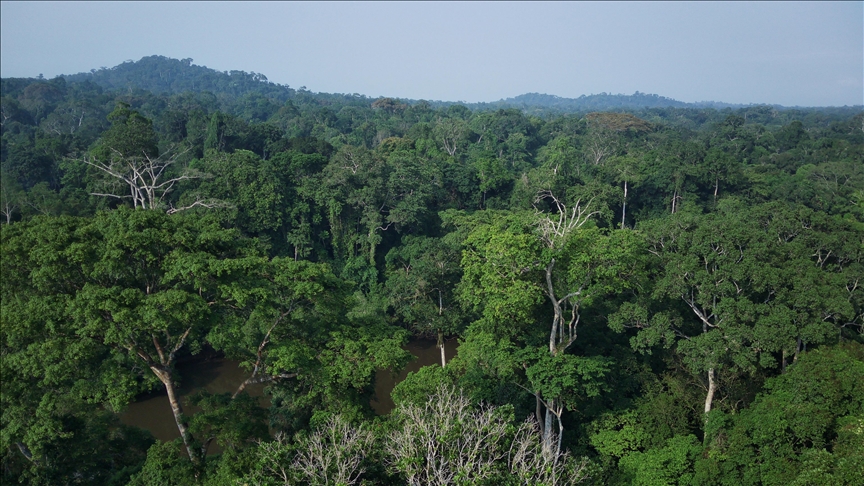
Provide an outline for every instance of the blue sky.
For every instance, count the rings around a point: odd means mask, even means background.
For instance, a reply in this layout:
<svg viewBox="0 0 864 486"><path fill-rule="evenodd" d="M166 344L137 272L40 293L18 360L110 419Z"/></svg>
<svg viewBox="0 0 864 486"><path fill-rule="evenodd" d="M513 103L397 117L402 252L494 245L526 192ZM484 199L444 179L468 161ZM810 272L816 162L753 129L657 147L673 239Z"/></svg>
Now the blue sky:
<svg viewBox="0 0 864 486"><path fill-rule="evenodd" d="M583 94L648 92L681 100L816 106L864 104L864 2L646 2L642 3L492 2L1 2L0 12L0 77L56 76L111 66L155 54L176 58L192 58L194 63L220 70L244 70L265 74L271 81L316 91L437 100L492 101L533 91L574 98Z"/></svg>

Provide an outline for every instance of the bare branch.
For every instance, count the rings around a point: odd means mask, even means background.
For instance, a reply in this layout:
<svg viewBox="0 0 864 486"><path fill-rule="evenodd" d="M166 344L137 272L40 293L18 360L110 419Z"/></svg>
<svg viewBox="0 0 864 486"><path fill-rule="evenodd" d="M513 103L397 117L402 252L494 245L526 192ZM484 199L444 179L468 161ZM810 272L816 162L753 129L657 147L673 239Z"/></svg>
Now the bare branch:
<svg viewBox="0 0 864 486"><path fill-rule="evenodd" d="M101 171L117 182L127 186L129 193L124 195L119 192L94 192L90 195L123 199L132 198L134 208L155 209L164 208L164 200L171 192L177 183L186 180L207 178L211 176L186 167L176 177L168 177L169 169L179 161L179 157L186 153L190 147L177 151L170 149L160 157L152 157L146 153L136 156L126 155L110 146L109 148L113 155L106 161L84 156L82 162ZM204 200L199 198L192 204L178 209L171 206L167 209L168 214L198 206L210 208L219 207L221 203L215 200Z"/></svg>
<svg viewBox="0 0 864 486"><path fill-rule="evenodd" d="M308 479L310 484L325 484L350 485L357 484L364 470L361 465L374 439L373 434L362 427L352 427L342 416L334 416L302 442L299 451L292 464L295 469Z"/></svg>
<svg viewBox="0 0 864 486"><path fill-rule="evenodd" d="M544 242L549 248L553 248L560 242L572 231L582 226L593 216L600 213L597 211L589 212L593 198L582 207L581 199L577 200L574 206L568 209L566 205L549 190L540 190L535 198L534 204L547 199L551 200L557 209L557 215L538 212L538 225L541 237Z"/></svg>
<svg viewBox="0 0 864 486"><path fill-rule="evenodd" d="M170 206L166 213L168 214L172 214L197 207L201 207L210 209L215 208L226 208L231 207L231 205L223 201L216 199L205 199L197 196L195 201L193 203L177 208Z"/></svg>

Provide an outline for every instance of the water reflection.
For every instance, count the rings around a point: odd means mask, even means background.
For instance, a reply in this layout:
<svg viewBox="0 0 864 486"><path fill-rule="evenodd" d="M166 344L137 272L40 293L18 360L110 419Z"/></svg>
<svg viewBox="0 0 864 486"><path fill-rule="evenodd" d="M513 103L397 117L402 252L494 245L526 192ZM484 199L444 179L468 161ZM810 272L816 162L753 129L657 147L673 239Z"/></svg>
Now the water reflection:
<svg viewBox="0 0 864 486"><path fill-rule="evenodd" d="M188 405L185 399L194 392L204 390L214 393L233 393L248 376L249 372L239 366L239 362L220 358L193 363L178 367L177 371L181 380L178 392L181 398L185 413L191 416L200 409ZM423 339L412 339L404 348L416 357L401 373L395 374L388 370L380 370L376 372L375 398L369 403L377 414L388 414L395 407L390 395L396 384L405 379L408 373L430 365L440 366L440 351L435 340ZM133 403L120 415L121 422L149 430L157 440L170 441L180 437L167 396L164 389ZM263 396L264 384L248 385L244 390L251 395L259 398L260 405L265 408L271 405L268 397ZM455 338L445 342L445 356L448 363L455 355L458 344ZM219 453L221 448L215 443L209 447L209 453Z"/></svg>
<svg viewBox="0 0 864 486"><path fill-rule="evenodd" d="M249 372L239 366L239 362L226 359L212 359L177 367L180 378L179 394L186 414L191 415L200 410L195 407L188 406L185 399L194 392L205 390L212 393L234 393L241 383L249 376ZM121 422L146 429L152 433L154 437L162 441L170 441L180 437L170 406L168 398L163 389L161 393L153 395L130 404L120 416ZM244 391L258 398L262 407L269 407L269 399L263 396L264 384L248 385ZM210 446L210 453L218 452L219 448L215 443Z"/></svg>
<svg viewBox="0 0 864 486"><path fill-rule="evenodd" d="M387 414L395 407L390 394L395 386L406 378L409 372L416 372L422 367L432 365L441 366L440 350L437 346L436 340L424 339L412 339L404 348L417 358L410 362L398 375L386 369L379 369L376 374L375 398L369 403L378 415ZM445 356L448 363L455 355L458 344L456 339L445 340Z"/></svg>

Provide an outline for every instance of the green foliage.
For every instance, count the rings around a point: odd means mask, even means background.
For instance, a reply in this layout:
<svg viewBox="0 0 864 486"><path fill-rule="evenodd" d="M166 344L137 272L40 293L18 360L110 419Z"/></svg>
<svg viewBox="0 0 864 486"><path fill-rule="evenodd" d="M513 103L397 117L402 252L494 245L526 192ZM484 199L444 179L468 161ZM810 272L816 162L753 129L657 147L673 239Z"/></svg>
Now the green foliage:
<svg viewBox="0 0 864 486"><path fill-rule="evenodd" d="M693 433L698 431L698 425L702 423L701 416L694 409L699 407L690 404L699 400L689 385L678 377L668 375L654 381L644 383L641 394L630 403L628 408L605 412L591 422L586 431L590 445L600 454L600 462L607 465L603 478L607 484L628 484L640 478L655 480L662 484L663 478L674 478L688 473L691 479L694 470ZM709 418L706 431L710 428L712 423ZM695 447L696 453L701 453L701 447ZM668 484L676 484L670 479Z"/></svg>
<svg viewBox="0 0 864 486"><path fill-rule="evenodd" d="M211 394L201 390L188 399L189 405L202 409L190 419L190 431L197 436L206 448L213 440L225 449L237 450L250 446L253 441L266 439L269 435L265 422L266 416L266 410L259 407L258 399L243 393L233 397L229 394Z"/></svg>
<svg viewBox="0 0 864 486"><path fill-rule="evenodd" d="M282 228L287 207L283 195L287 190L285 178L273 164L263 161L252 152L241 150L228 154L211 151L206 152L204 159L196 162L192 166L214 176L205 182L198 188L203 194L227 202L232 206L224 216L247 234L265 234Z"/></svg>
<svg viewBox="0 0 864 486"><path fill-rule="evenodd" d="M122 157L142 156L151 157L158 157L158 151L156 134L152 126L152 122L136 111L131 109L130 105L121 102L108 116L111 126L102 136L97 147L97 157L111 158L115 153Z"/></svg>
<svg viewBox="0 0 864 486"><path fill-rule="evenodd" d="M0 144L2 249L2 479L35 484L120 483L150 484L309 483L332 481L310 473L302 478L295 462L316 444L342 450L327 430L368 431L375 372L403 367L409 335L459 339L458 355L445 367L425 367L397 386L392 396L401 409L424 407L442 384L463 386L472 412L479 401L496 404L505 445L523 444L524 469L497 463L486 480L496 484L560 484L563 472L544 464L557 433L566 429L561 445L596 455L595 481L606 484L855 484L862 474L858 344L864 335L864 209L860 107L815 109L707 104L693 106L651 95L595 95L569 100L534 94L494 103L468 105L320 93L278 85L255 73L215 71L184 61L154 56L108 69L56 79L2 79ZM272 406L265 413L246 395L198 394L194 414L178 413L186 444L155 444L144 461L148 440L108 419L143 391L173 387L179 360L208 349L240 361L249 385L264 382ZM397 465L383 453L390 433L407 424L395 416L377 419L375 443L362 445L362 479L371 484L396 484L414 459ZM136 192L109 170L144 170L149 163L165 184L132 205L149 211L121 208ZM472 428L459 420L440 426L451 443ZM223 454L206 458L196 451L213 439L224 446ZM542 421L542 431L512 422L510 412ZM466 471L455 482L483 482ZM585 464L566 460L571 473Z"/></svg>
<svg viewBox="0 0 864 486"><path fill-rule="evenodd" d="M532 390L540 392L542 396L556 398L568 408L573 409L582 400L596 396L608 389L608 385L602 380L609 371L609 360L601 357L584 357L567 354L559 354L552 356L545 352L540 352L540 359L525 371Z"/></svg>
<svg viewBox="0 0 864 486"><path fill-rule="evenodd" d="M419 406L427 402L430 396L434 395L442 386L452 386L454 380L449 370L453 367L426 366L421 368L416 372L410 372L404 380L396 385L391 393L394 404L398 407L402 405L410 405Z"/></svg>
<svg viewBox="0 0 864 486"><path fill-rule="evenodd" d="M400 320L418 334L433 337L453 334L463 326L464 316L456 304L453 290L461 275L461 269L459 265L459 246L453 243L451 239L438 239L406 236L401 246L395 248L387 254L387 281L386 285L394 313Z"/></svg>
<svg viewBox="0 0 864 486"><path fill-rule="evenodd" d="M24 442L10 442L11 436L5 433L3 437L2 476L4 484L54 485L59 484L88 484L125 485L132 474L139 470L153 439L147 432L120 424L116 416L111 413L67 401L54 414L58 428L51 437L41 441L38 446L31 449ZM15 412L4 407L4 417L7 421ZM43 421L47 411L44 405L39 412ZM33 454L29 459L25 454Z"/></svg>
<svg viewBox="0 0 864 486"><path fill-rule="evenodd" d="M130 486L148 486L152 485L167 486L197 483L195 467L182 452L182 443L178 441L153 444L148 451L146 460L141 471L134 475L129 483Z"/></svg>
<svg viewBox="0 0 864 486"><path fill-rule="evenodd" d="M463 277L457 290L461 301L473 311L481 314L483 326L502 336L515 336L521 327L531 322L534 306L540 303L543 297L541 282L537 281L538 267L537 257L541 247L538 237L524 231L528 223L524 215L503 215L492 225L478 225L467 238L462 259Z"/></svg>
<svg viewBox="0 0 864 486"><path fill-rule="evenodd" d="M693 464L702 450L696 437L688 435L669 438L664 448L653 449L648 452L634 452L623 457L619 464L623 482L634 485L647 486L686 485L692 484L694 475L693 470Z"/></svg>
<svg viewBox="0 0 864 486"><path fill-rule="evenodd" d="M787 369L787 373L768 380L762 392L751 406L724 426L718 427L709 437L707 456L697 467L699 477L721 470L724 484L786 484L796 481L800 484L811 484L816 480L834 479L839 484L854 484L860 478L862 449L860 435L861 411L864 407L864 387L860 378L864 372L860 344L822 348L801 355L795 364Z"/></svg>

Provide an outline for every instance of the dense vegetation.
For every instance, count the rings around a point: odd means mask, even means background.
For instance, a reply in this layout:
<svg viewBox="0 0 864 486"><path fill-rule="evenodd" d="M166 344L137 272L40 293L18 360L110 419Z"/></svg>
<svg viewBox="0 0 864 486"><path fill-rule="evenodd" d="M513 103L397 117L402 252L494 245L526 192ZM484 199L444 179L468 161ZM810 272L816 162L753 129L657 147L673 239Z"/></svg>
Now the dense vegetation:
<svg viewBox="0 0 864 486"><path fill-rule="evenodd" d="M651 95L596 96L581 104L525 94L509 108L318 93L276 85L257 73L221 73L183 61L153 57L90 73L52 79L2 79L2 432L0 438L4 484L503 484L774 485L859 484L864 471L864 118L861 107L796 109L766 106L692 107ZM413 373L393 391L394 413L377 417L370 407L376 369L400 369L411 356L400 347L412 336L460 340L456 359ZM249 376L235 394L197 394L187 403L177 397L178 364L206 351L244 362ZM166 444L119 422L116 415L139 395L155 390L167 392L181 438ZM243 390L251 383L266 383L271 406L265 410ZM207 455L214 441L224 452Z"/></svg>

